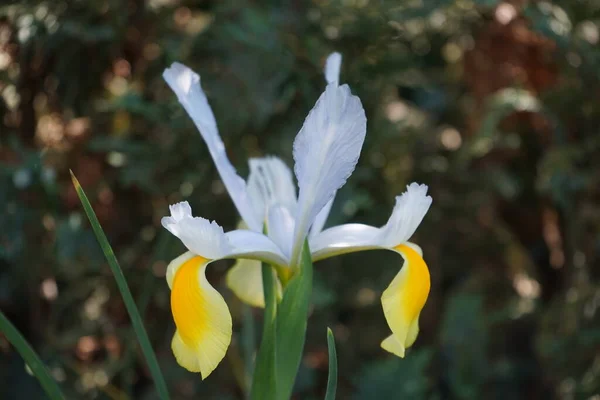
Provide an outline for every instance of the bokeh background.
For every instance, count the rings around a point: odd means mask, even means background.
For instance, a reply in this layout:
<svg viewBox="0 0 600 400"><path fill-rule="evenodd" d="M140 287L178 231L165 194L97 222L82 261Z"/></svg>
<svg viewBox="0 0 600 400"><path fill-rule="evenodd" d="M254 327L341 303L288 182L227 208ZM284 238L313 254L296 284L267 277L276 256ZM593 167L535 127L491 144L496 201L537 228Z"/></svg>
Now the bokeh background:
<svg viewBox="0 0 600 400"><path fill-rule="evenodd" d="M383 251L349 255L316 264L315 287L304 358L295 389L297 399L322 399L327 377L326 326L331 326L336 336L340 370L339 399L600 399L600 15L599 0L528 1L524 0L351 0L275 1L100 0L4 1L0 7L0 306L34 346L71 399L155 399L156 394L118 290L71 185L68 171L72 168L88 194L121 263L175 399L241 399L247 380L243 369L260 337L262 311L242 305L223 284L229 262L218 262L209 269L209 278L226 298L234 319L234 338L226 359L206 382L178 367L168 347L174 327L169 310L169 293L164 277L167 263L183 251L183 246L159 225L170 203L188 199L197 213L233 229L239 220L200 137L160 75L172 61L182 61L200 73L233 165L246 177L248 157L277 154L292 166L292 141L325 85L322 69L326 55L335 50L344 54L342 78L362 100L368 116L367 137L357 169L337 197L328 225L351 221L382 225L388 219L396 197L412 180L428 184L434 202L413 240L423 247L432 277L431 295L421 317L421 335L405 359L397 359L381 350L378 342L389 334L378 297L399 269L400 259ZM44 396L16 353L0 334L0 399L36 399Z"/></svg>

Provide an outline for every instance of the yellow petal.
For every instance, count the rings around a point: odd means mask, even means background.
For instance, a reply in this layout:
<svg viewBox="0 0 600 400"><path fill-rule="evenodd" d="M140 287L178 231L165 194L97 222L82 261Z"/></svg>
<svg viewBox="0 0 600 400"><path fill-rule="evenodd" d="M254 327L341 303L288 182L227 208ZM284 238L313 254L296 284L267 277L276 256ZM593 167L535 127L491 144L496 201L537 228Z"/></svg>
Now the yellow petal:
<svg viewBox="0 0 600 400"><path fill-rule="evenodd" d="M227 273L226 283L239 299L252 306L256 307L265 308L262 275L262 269L260 261L253 260L239 259L236 263ZM281 296L281 284L277 279L278 296Z"/></svg>
<svg viewBox="0 0 600 400"><path fill-rule="evenodd" d="M228 308L223 298L208 282L205 275L205 271L209 261L199 256L185 257L183 255L175 259L181 264L172 266L173 271L171 279L171 309L177 330L172 341L172 349L178 364L192 372L200 372L203 379L207 377L224 357L231 340L232 330L232 322Z"/></svg>
<svg viewBox="0 0 600 400"><path fill-rule="evenodd" d="M427 299L430 289L430 277L428 267L416 248L411 245L403 244L395 248L403 257L405 262L403 267L382 295L382 303L385 317L392 331L392 335L384 340L380 345L386 350L404 358L405 349L411 346L416 339L419 330L418 321L420 313Z"/></svg>
<svg viewBox="0 0 600 400"><path fill-rule="evenodd" d="M170 262L167 268L166 274L166 278L168 285L171 290L174 278L177 272L182 265L187 261L196 256L195 254L189 251L187 251Z"/></svg>

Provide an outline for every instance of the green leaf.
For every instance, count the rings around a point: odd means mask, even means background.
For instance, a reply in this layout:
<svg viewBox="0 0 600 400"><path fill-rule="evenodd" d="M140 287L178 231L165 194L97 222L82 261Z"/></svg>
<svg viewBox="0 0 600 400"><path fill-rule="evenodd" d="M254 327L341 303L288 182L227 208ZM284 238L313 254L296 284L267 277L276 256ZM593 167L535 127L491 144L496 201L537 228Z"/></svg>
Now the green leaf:
<svg viewBox="0 0 600 400"><path fill-rule="evenodd" d="M262 264L262 275L265 304L263 330L263 334L260 348L257 356L250 398L258 400L265 400L276 399L277 376L276 365L276 317L277 313L276 282L274 275L275 270L270 265Z"/></svg>
<svg viewBox="0 0 600 400"><path fill-rule="evenodd" d="M334 400L336 396L338 374L337 367L337 358L335 345L335 341L333 333L329 327L327 330L328 351L329 355L329 371L327 387L325 398L325 400Z"/></svg>
<svg viewBox="0 0 600 400"><path fill-rule="evenodd" d="M71 175L74 186L95 234L114 276L132 322L133 327L155 383L160 399L169 399L167 387L151 345L141 317L119 264L104 232L86 195L75 176L71 170Z"/></svg>
<svg viewBox="0 0 600 400"><path fill-rule="evenodd" d="M305 242L299 271L291 280L284 290L282 300L278 307L276 322L277 348L276 352L277 362L277 399L290 399L295 379L301 360L305 340L309 307L312 289L313 267L308 242Z"/></svg>
<svg viewBox="0 0 600 400"><path fill-rule="evenodd" d="M0 332L3 332L8 340L17 350L31 370L40 383L43 389L50 399L65 399L56 381L50 376L49 372L38 356L30 345L4 314L0 310Z"/></svg>

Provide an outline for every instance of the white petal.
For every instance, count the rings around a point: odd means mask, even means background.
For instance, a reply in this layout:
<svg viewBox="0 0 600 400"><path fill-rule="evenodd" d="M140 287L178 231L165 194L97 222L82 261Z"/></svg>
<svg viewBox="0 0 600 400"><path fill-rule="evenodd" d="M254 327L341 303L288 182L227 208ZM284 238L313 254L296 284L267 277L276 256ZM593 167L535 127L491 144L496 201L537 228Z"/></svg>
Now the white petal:
<svg viewBox="0 0 600 400"><path fill-rule="evenodd" d="M193 217L189 214L183 215L177 212L184 208L178 205L171 207L172 216L163 218L161 222L164 227L181 240L186 247L193 253L208 259L216 259L225 257L231 253L232 249L227 238L224 233L222 228L214 220L212 223L208 220L200 217ZM188 207L187 203L182 203Z"/></svg>
<svg viewBox="0 0 600 400"><path fill-rule="evenodd" d="M361 224L346 224L330 228L310 238L310 248L315 261L336 255L371 249L388 249L404 244L422 255L422 251L420 247L408 241L415 231L430 207L432 200L427 194L427 186L412 183L407 186L407 191L396 198L396 204L387 224L380 228Z"/></svg>
<svg viewBox="0 0 600 400"><path fill-rule="evenodd" d="M253 158L249 160L250 172L247 185L247 189L256 214L261 221L265 221L267 216L269 207L278 204L286 207L292 211L295 211L296 203L296 191L291 172L285 163L277 157L270 156L262 158Z"/></svg>
<svg viewBox="0 0 600 400"><path fill-rule="evenodd" d="M407 191L396 198L396 203L394 209L390 218L385 226L381 228L381 232L376 240L384 246L395 246L410 239L422 221L432 202L432 198L427 195L428 186L412 183L407 186Z"/></svg>
<svg viewBox="0 0 600 400"><path fill-rule="evenodd" d="M172 216L162 218L162 225L174 235L180 239L190 252L210 260L226 258L241 258L256 259L277 265L284 266L288 264L288 260L275 243L264 234L248 230L236 230L224 233L223 228L216 223L200 217L192 217L189 205L185 202L171 206ZM180 209L186 212L179 213Z"/></svg>
<svg viewBox="0 0 600 400"><path fill-rule="evenodd" d="M288 260L276 244L266 236L260 233L248 230L234 230L225 234L232 248L230 253L225 257L230 258L236 258L257 259L275 265L284 266L288 266Z"/></svg>
<svg viewBox="0 0 600 400"><path fill-rule="evenodd" d="M288 259L291 255L291 250L295 221L292 212L286 207L279 205L274 205L269 210L267 222L267 228L268 236L275 242Z"/></svg>
<svg viewBox="0 0 600 400"><path fill-rule="evenodd" d="M222 180L241 216L251 229L259 231L262 229L262 223L255 218L246 190L245 182L237 173L227 157L224 145L219 134L213 113L200 84L200 76L181 63L173 63L170 68L166 69L163 74L163 78L175 93L183 106L199 130L207 146Z"/></svg>
<svg viewBox="0 0 600 400"><path fill-rule="evenodd" d="M316 261L337 255L353 252L365 250L382 248L376 240L380 230L372 226L361 224L344 224L327 229L314 237L310 238L310 248L313 260Z"/></svg>
<svg viewBox="0 0 600 400"><path fill-rule="evenodd" d="M314 237L322 231L324 226L326 222L335 199L335 193L331 200L328 201L321 211L317 214L310 230L310 238Z"/></svg>
<svg viewBox="0 0 600 400"><path fill-rule="evenodd" d="M325 70L325 77L328 84L335 84L336 86L339 84L339 80L341 65L342 57L340 53L334 52L329 55L326 61Z"/></svg>
<svg viewBox="0 0 600 400"><path fill-rule="evenodd" d="M177 221L181 220L185 217L190 217L192 216L192 212L191 207L187 201L177 203L169 206L169 208L173 218Z"/></svg>
<svg viewBox="0 0 600 400"><path fill-rule="evenodd" d="M366 130L366 117L359 98L352 95L347 85L338 86L329 84L306 119L302 128L296 138L294 144L295 173L298 180L299 194L292 262L296 262L304 239L317 214L333 196L336 191L344 184L355 168L364 141Z"/></svg>

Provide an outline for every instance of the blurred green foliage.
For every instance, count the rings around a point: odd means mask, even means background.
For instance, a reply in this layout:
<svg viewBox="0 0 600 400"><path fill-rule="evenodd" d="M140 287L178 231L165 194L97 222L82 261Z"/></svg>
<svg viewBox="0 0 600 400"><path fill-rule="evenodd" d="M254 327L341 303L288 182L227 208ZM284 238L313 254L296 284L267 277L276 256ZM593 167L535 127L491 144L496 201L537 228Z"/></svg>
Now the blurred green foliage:
<svg viewBox="0 0 600 400"><path fill-rule="evenodd" d="M339 365L338 398L459 399L598 399L600 388L600 120L600 0L529 1L525 0L425 0L421 1L325 0L279 2L162 0L20 1L0 4L0 306L33 345L70 398L147 399L157 398L119 293L70 183L68 168L73 169L88 194L124 270L174 398L241 399L245 364L256 343L262 312L242 306L223 285L227 261L212 265L208 276L226 298L234 318L234 341L224 362L206 382L178 367L168 347L173 330L165 272L167 263L184 249L159 226L168 204L185 199L204 217L217 220L227 229L235 227L238 218L198 133L159 75L176 59L200 72L232 162L245 177L248 157L275 153L292 165L292 140L324 86L322 67L326 55L335 49L344 55L342 78L362 100L368 116L368 133L358 168L336 199L329 224L352 221L381 225L387 220L395 198L411 180L428 184L435 203L413 241L421 244L432 275L432 293L421 317L421 335L404 360L393 358L378 347L388 331L378 298L400 266L395 255L377 252L345 256L315 264L314 304L309 321L306 352L296 386L296 399L322 399L327 381L326 325L335 332ZM39 398L43 394L25 370L21 359L0 335L0 398Z"/></svg>

